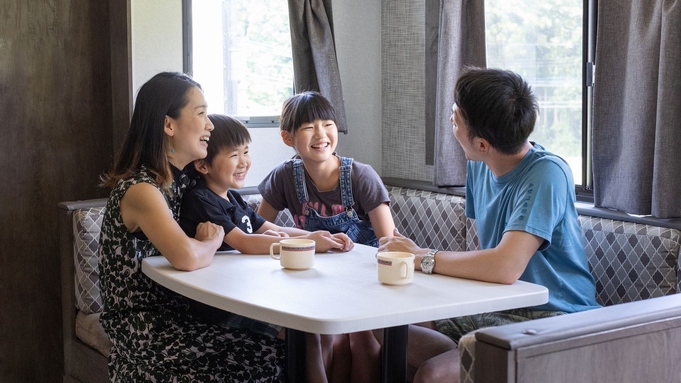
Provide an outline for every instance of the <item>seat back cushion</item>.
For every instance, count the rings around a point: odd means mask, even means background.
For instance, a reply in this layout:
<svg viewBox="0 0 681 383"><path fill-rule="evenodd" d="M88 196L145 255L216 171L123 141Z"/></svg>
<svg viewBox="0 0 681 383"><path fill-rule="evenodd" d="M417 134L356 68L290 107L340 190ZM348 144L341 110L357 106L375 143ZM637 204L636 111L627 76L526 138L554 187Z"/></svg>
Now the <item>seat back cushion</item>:
<svg viewBox="0 0 681 383"><path fill-rule="evenodd" d="M277 217L274 222L277 225L281 227L295 227L295 223L291 214L288 209L284 209L278 213ZM253 210L257 212L259 205L262 200L262 196L259 194L246 194L242 195L243 199Z"/></svg>
<svg viewBox="0 0 681 383"><path fill-rule="evenodd" d="M391 201L391 208L396 228L399 232L415 241L419 246L442 250L460 251L466 249L466 219L464 213L464 199L458 196L413 189L391 186L387 186Z"/></svg>
<svg viewBox="0 0 681 383"><path fill-rule="evenodd" d="M98 259L97 254L99 246L100 230L105 207L97 207L95 208L81 209L73 211L73 219L75 283L75 287L76 307L86 314L100 313L103 307L100 292Z"/></svg>
<svg viewBox="0 0 681 383"><path fill-rule="evenodd" d="M596 282L598 302L604 306L673 294L679 291L677 266L681 234L680 230L587 216L579 216L579 220L585 240L586 252L590 267Z"/></svg>

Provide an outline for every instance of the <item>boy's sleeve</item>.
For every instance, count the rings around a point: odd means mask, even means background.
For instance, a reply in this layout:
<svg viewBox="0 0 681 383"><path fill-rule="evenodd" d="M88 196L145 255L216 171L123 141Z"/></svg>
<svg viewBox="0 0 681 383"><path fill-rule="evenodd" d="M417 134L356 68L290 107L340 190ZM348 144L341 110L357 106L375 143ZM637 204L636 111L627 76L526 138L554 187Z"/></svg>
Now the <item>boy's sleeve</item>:
<svg viewBox="0 0 681 383"><path fill-rule="evenodd" d="M238 203L240 207L246 211L249 217L253 231L253 233L257 232L263 224L267 221L253 210L243 198L241 194L233 190L229 190L230 198Z"/></svg>
<svg viewBox="0 0 681 383"><path fill-rule="evenodd" d="M180 215L183 229L189 236L189 231L193 231L192 238L196 233L196 226L202 222L211 222L220 225L224 228L225 234L229 233L233 229L237 227L231 220L231 215L212 199L202 193L194 192L185 194Z"/></svg>

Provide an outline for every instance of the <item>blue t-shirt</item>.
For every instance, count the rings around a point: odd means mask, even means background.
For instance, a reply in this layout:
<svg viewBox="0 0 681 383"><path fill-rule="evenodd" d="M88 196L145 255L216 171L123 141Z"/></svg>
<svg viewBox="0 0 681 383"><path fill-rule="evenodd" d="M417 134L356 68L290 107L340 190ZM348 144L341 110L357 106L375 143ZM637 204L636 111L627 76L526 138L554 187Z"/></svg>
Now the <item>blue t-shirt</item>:
<svg viewBox="0 0 681 383"><path fill-rule="evenodd" d="M223 227L226 235L232 230L236 228L250 234L257 232L266 220L259 215L244 201L239 193L232 190L228 191L229 200L224 199L209 189L203 180L199 180L194 187L189 188L184 194L180 211L180 225L187 235L193 238L196 234L196 228L199 223L208 221ZM219 250L233 250L232 247L223 242Z"/></svg>
<svg viewBox="0 0 681 383"><path fill-rule="evenodd" d="M504 232L514 230L527 232L543 239L543 243L530 260L525 270L519 279L549 288L549 303L533 308L539 310L574 312L600 307L595 298L595 283L587 262L584 243L575 206L574 182L570 168L563 159L545 150L535 143L519 164L510 172L497 178L484 162L468 161L466 189L466 216L476 220L480 249L494 248L499 244Z"/></svg>

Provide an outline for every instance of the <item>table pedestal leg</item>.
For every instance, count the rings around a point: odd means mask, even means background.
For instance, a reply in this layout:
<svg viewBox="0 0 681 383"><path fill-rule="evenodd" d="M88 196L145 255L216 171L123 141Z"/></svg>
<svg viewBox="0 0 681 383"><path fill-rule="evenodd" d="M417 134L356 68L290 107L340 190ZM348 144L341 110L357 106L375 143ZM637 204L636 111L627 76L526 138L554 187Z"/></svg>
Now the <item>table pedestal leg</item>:
<svg viewBox="0 0 681 383"><path fill-rule="evenodd" d="M294 383L302 382L303 383L306 381L306 347L305 332L287 328L285 341L286 347L286 372L287 382Z"/></svg>
<svg viewBox="0 0 681 383"><path fill-rule="evenodd" d="M408 335L408 325L404 325L384 329L384 337L381 354L381 368L382 374L380 383L406 382L406 373L407 369L406 354Z"/></svg>

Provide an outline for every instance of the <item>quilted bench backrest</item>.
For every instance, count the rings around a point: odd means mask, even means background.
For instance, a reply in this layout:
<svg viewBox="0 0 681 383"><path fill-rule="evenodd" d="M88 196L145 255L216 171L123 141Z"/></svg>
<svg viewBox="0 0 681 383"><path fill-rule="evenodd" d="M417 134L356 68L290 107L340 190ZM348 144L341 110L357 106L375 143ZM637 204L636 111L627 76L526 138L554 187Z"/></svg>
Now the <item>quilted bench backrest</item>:
<svg viewBox="0 0 681 383"><path fill-rule="evenodd" d="M100 293L98 260L97 255L98 251L101 225L105 207L94 207L96 208L80 209L73 211L73 219L75 283L75 287L76 307L85 314L89 314L101 312L103 307L102 301Z"/></svg>
<svg viewBox="0 0 681 383"><path fill-rule="evenodd" d="M587 216L579 216L579 223L583 233L587 258L596 283L598 302L604 306L673 294L680 292L678 259L681 245L681 231L662 227ZM479 246L475 221L464 216L465 199L457 196L399 187L387 186L391 198L393 214L397 228L421 246L449 250L478 250Z"/></svg>
<svg viewBox="0 0 681 383"><path fill-rule="evenodd" d="M678 263L681 234L680 230L588 216L578 216L584 237L587 257L596 282L598 302L605 306L673 294L679 292Z"/></svg>
<svg viewBox="0 0 681 383"><path fill-rule="evenodd" d="M410 238L422 247L460 251L466 249L466 219L464 213L464 199L457 196L420 190L391 186L387 186L390 196L392 213L397 230Z"/></svg>

